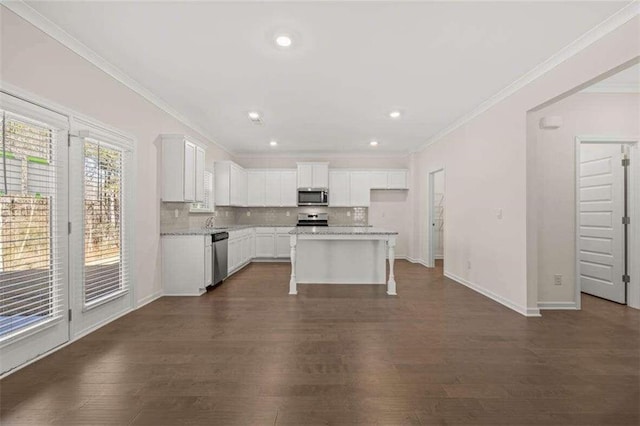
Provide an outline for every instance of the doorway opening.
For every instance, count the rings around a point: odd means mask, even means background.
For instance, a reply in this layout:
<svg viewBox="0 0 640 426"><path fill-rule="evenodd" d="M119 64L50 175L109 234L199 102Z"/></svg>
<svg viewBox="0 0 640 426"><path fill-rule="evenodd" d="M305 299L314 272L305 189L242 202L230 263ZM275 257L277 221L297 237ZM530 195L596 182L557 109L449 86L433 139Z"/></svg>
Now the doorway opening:
<svg viewBox="0 0 640 426"><path fill-rule="evenodd" d="M637 192L636 170L638 161L637 141L611 138L576 137L576 300L580 300L580 292L622 304L629 304L632 261L636 255L637 250L632 238L631 225L637 215L637 202L631 195Z"/></svg>
<svg viewBox="0 0 640 426"><path fill-rule="evenodd" d="M446 203L445 190L445 172L444 167L429 173L429 247L428 267L440 267L444 269L445 225L445 207Z"/></svg>

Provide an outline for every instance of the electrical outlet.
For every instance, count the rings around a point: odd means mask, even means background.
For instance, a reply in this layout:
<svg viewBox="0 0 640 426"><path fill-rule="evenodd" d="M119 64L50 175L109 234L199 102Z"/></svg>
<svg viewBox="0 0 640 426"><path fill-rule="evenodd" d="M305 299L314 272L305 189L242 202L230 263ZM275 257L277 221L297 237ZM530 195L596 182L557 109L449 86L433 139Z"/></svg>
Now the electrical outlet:
<svg viewBox="0 0 640 426"><path fill-rule="evenodd" d="M174 213L175 218L178 218L179 216L179 211L180 210L176 209L175 208Z"/></svg>
<svg viewBox="0 0 640 426"><path fill-rule="evenodd" d="M251 215L251 211L247 211L246 214L247 217L250 217Z"/></svg>
<svg viewBox="0 0 640 426"><path fill-rule="evenodd" d="M497 217L500 221L503 217L503 211L500 207L500 209L497 209L496 214Z"/></svg>
<svg viewBox="0 0 640 426"><path fill-rule="evenodd" d="M554 276L554 285L559 286L563 285L562 284L562 275L557 274L555 275Z"/></svg>
<svg viewBox="0 0 640 426"><path fill-rule="evenodd" d="M226 218L227 217L229 216L229 212L227 210L225 213Z"/></svg>
<svg viewBox="0 0 640 426"><path fill-rule="evenodd" d="M290 212L288 211L286 211L286 216L289 217L290 216Z"/></svg>
<svg viewBox="0 0 640 426"><path fill-rule="evenodd" d="M471 269L472 268L471 261L468 261L467 264L467 269Z"/></svg>
<svg viewBox="0 0 640 426"><path fill-rule="evenodd" d="M351 211L347 211L346 215L347 213L347 217L350 217L351 215Z"/></svg>

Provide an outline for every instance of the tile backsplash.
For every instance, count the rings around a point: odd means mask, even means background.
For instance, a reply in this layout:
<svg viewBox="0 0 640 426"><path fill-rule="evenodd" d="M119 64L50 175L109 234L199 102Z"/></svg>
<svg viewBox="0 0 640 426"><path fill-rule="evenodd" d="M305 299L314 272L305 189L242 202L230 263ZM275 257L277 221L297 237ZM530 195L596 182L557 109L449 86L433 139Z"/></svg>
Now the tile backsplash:
<svg viewBox="0 0 640 426"><path fill-rule="evenodd" d="M216 211L211 214L189 212L189 203L176 203L162 202L160 218L161 231L168 231L174 229L179 229L199 227L203 227L210 216L214 216L215 226L238 225L296 225L298 213L329 213L329 225L363 226L368 224L368 210L364 207L240 207L216 207Z"/></svg>

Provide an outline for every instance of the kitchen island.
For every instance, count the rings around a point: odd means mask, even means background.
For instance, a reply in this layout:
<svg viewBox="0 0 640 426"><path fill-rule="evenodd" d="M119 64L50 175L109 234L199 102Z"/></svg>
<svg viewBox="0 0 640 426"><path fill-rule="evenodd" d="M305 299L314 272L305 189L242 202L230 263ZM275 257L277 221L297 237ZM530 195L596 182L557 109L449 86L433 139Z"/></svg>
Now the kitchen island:
<svg viewBox="0 0 640 426"><path fill-rule="evenodd" d="M371 227L298 227L290 232L291 262L291 273L289 294L297 295L297 284L387 284L387 295L397 295L394 274L395 249L397 232ZM389 264L389 276L386 282L386 269L385 260L388 256Z"/></svg>

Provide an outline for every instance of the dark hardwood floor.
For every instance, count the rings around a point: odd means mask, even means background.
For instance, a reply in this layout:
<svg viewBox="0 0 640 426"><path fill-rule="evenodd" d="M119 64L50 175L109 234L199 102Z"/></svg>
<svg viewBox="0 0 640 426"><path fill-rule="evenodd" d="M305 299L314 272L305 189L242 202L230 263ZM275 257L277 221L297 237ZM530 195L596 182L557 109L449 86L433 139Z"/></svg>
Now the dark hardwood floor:
<svg viewBox="0 0 640 426"><path fill-rule="evenodd" d="M526 318L442 276L441 268L431 270L402 261L397 263L398 297L386 297L384 286L299 285L299 296L287 296L289 264L252 264L213 291L199 298L163 298L110 324L75 343L1 380L0 424L121 425L313 425L317 424L378 425L486 424L493 425L639 425L640 315L636 310L583 295L583 311L547 311L542 318Z"/></svg>

